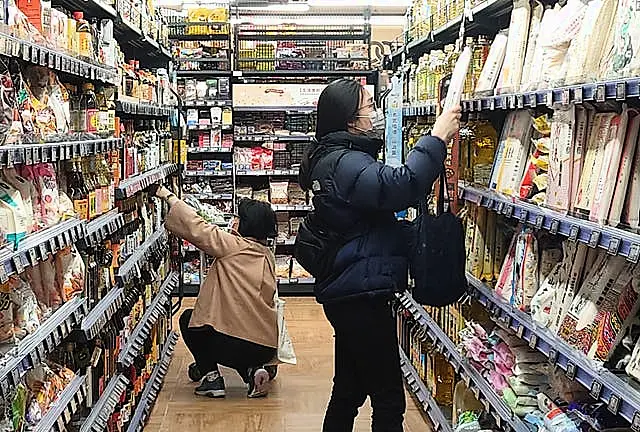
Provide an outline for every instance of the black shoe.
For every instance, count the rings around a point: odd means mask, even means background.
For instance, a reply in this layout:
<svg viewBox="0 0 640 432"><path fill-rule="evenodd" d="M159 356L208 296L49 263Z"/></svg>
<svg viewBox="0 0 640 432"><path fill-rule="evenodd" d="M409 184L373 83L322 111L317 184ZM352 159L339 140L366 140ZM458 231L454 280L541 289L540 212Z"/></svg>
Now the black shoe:
<svg viewBox="0 0 640 432"><path fill-rule="evenodd" d="M202 378L202 374L199 369L196 363L194 362L189 365L188 371L188 375L191 381L195 382L199 382Z"/></svg>
<svg viewBox="0 0 640 432"><path fill-rule="evenodd" d="M196 395L203 396L207 396L213 398L223 398L226 396L224 379L219 373L218 371L212 371L203 377L200 385L194 391Z"/></svg>
<svg viewBox="0 0 640 432"><path fill-rule="evenodd" d="M249 369L248 374L249 379L248 386L249 384L248 395L249 398L255 398L266 397L268 393L269 385L269 373L262 367L256 368Z"/></svg>
<svg viewBox="0 0 640 432"><path fill-rule="evenodd" d="M272 365L270 366L265 366L264 368L269 374L269 380L271 381L275 379L277 375L278 370L278 366L276 365Z"/></svg>

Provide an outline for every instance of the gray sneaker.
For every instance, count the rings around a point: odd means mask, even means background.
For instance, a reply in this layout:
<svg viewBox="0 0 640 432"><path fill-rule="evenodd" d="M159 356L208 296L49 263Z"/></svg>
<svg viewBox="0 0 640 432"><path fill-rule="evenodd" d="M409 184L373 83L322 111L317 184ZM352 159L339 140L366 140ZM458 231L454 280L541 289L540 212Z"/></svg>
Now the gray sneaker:
<svg viewBox="0 0 640 432"><path fill-rule="evenodd" d="M220 375L218 371L211 371L204 376L199 386L195 388L195 394L201 396L207 396L213 398L223 398L226 396L224 378Z"/></svg>
<svg viewBox="0 0 640 432"><path fill-rule="evenodd" d="M265 368L253 368L248 371L249 380L248 385L249 385L248 394L248 398L255 398L266 397L268 393L270 377L269 374Z"/></svg>

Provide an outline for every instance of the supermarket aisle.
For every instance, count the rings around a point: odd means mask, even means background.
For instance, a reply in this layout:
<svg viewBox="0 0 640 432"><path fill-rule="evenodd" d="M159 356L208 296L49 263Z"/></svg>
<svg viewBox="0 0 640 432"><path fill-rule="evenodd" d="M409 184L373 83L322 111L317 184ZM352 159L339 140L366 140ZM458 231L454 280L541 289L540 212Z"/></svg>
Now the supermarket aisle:
<svg viewBox="0 0 640 432"><path fill-rule="evenodd" d="M250 400L246 398L246 391L239 377L233 372L224 369L227 388L227 399L217 401L193 396L194 385L188 380L186 369L192 360L183 343L179 340L169 371L145 432L231 432L235 431L252 432L256 431L271 432L320 432L324 412L331 386L333 350L332 331L319 306L310 298L292 298L287 301L288 328L294 341L299 362L297 366L282 366L269 397L261 400ZM427 430L426 423L408 395L408 407L405 432L423 432ZM368 406L361 411L355 431L360 432L370 431L370 410ZM193 300L188 300L185 304L193 304Z"/></svg>

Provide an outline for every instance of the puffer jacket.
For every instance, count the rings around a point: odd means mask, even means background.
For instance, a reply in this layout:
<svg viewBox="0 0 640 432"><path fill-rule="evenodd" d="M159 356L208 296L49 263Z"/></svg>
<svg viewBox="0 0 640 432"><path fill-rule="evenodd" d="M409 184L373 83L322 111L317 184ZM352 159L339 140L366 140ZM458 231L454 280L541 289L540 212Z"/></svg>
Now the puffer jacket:
<svg viewBox="0 0 640 432"><path fill-rule="evenodd" d="M405 165L394 168L376 160L382 141L340 131L328 134L316 142L311 143L304 153L299 179L302 188L313 192L313 219L322 224L323 228L340 234L345 238L352 238L338 252L332 268L331 276L316 283L315 294L319 303L326 303L362 296L390 296L393 292L405 289L407 284L409 231L407 225L396 220L395 213L419 202L425 195L441 172L446 155L446 144L437 137L427 136L422 137L407 157Z"/></svg>

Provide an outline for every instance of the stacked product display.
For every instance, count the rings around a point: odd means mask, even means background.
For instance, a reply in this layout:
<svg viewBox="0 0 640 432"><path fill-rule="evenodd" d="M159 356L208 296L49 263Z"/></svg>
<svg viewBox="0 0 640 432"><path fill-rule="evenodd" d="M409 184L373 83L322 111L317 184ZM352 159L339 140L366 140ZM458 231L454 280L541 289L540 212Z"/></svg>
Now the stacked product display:
<svg viewBox="0 0 640 432"><path fill-rule="evenodd" d="M166 180L177 168L167 117L170 110L165 106L166 72L143 68L161 66L146 59L163 59L165 71L169 58L160 47L161 30L150 4L109 5L87 1L80 12L73 3L64 1L51 3L21 2L5 4L2 31L2 117L3 146L0 150L0 256L0 431L41 431L140 430L167 368L176 337L171 331L169 293L178 282L178 273L171 270L163 219L167 208L143 190L152 183ZM143 58L126 58L143 39L149 48ZM138 32L139 38L122 38L121 33Z"/></svg>
<svg viewBox="0 0 640 432"><path fill-rule="evenodd" d="M414 3L411 42L393 56L404 84L405 154L419 135L428 130L459 55L458 46L469 46L473 58L464 82L463 101L464 123L457 139L451 143L446 172L457 190L459 214L466 224L467 276L471 298L443 310L421 307L406 293L398 296L397 311L404 376L437 430L602 430L616 428L636 430L640 422L637 315L639 306L640 210L638 203L639 154L638 66L640 35L633 20L638 17L637 5L631 1L543 2L489 0L469 5L475 22L457 16L442 24L431 1ZM462 40L448 30L448 25L459 29L463 26Z"/></svg>

